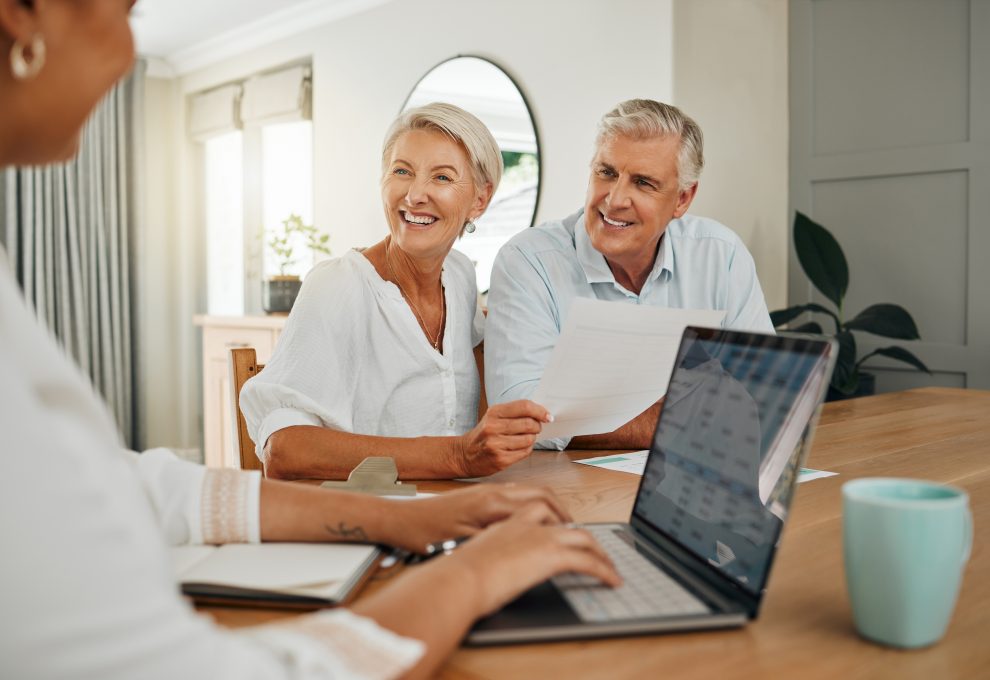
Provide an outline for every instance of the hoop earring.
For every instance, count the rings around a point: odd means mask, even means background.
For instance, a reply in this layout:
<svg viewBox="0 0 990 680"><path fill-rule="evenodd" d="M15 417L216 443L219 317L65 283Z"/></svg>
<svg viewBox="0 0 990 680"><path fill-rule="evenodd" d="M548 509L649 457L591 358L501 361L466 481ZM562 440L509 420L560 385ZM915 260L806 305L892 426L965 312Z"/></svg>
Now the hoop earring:
<svg viewBox="0 0 990 680"><path fill-rule="evenodd" d="M16 80L28 80L36 76L44 66L46 57L46 48L44 40L40 33L36 33L31 38L30 43L27 47L30 53L30 60L26 54L26 47L19 41L15 41L10 52L10 60L11 72Z"/></svg>
<svg viewBox="0 0 990 680"><path fill-rule="evenodd" d="M469 220L465 223L464 228L465 232L469 233L474 233L476 229L476 226L474 222Z"/></svg>

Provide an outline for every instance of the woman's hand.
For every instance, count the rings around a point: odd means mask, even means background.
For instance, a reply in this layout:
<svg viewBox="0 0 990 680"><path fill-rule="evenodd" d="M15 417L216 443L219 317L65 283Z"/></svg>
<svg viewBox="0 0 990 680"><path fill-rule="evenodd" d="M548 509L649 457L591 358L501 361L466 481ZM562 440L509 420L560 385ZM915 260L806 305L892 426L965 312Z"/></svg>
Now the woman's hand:
<svg viewBox="0 0 990 680"><path fill-rule="evenodd" d="M460 437L452 466L457 476L464 477L484 476L495 473L524 458L530 454L544 423L551 422L552 418L545 408L529 400L519 400L490 407L475 427Z"/></svg>
<svg viewBox="0 0 990 680"><path fill-rule="evenodd" d="M389 535L384 538L386 542L416 553L424 553L428 544L439 542L446 539L473 536L489 525L506 519L517 512L524 512L529 521L536 523L557 524L570 521L570 516L550 489L531 486L519 486L511 484L481 484L476 486L447 493L432 498L404 501L389 501L389 513L394 519L388 523Z"/></svg>
<svg viewBox="0 0 990 680"><path fill-rule="evenodd" d="M493 613L523 592L553 576L567 572L590 575L613 587L621 585L622 580L610 559L593 536L585 530L568 525L551 525L543 523L536 509L520 512L480 533L452 553L439 559L470 577L474 597L470 601L475 618ZM427 570L431 564L440 565L432 561L422 567Z"/></svg>
<svg viewBox="0 0 990 680"><path fill-rule="evenodd" d="M575 572L592 576L611 586L621 585L621 579L603 550L588 532L566 525L544 524L546 508L537 503L527 506L507 519L484 530L452 553L407 569L374 593L363 597L352 607L355 613L372 618L380 625L404 636L417 638L426 644L426 654L409 674L414 677L433 677L440 663L463 638L474 619L495 611L529 588L559 573Z"/></svg>

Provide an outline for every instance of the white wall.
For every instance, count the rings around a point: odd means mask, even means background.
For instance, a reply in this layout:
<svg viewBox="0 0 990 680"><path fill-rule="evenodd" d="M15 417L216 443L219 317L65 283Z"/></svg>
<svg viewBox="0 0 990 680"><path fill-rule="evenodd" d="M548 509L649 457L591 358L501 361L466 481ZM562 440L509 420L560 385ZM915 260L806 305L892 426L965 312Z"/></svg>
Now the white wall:
<svg viewBox="0 0 990 680"><path fill-rule="evenodd" d="M674 0L674 101L699 122L705 136L706 165L691 212L715 218L734 229L745 241L753 255L770 310L787 306L788 194L788 76L787 3L782 0Z"/></svg>
<svg viewBox="0 0 990 680"><path fill-rule="evenodd" d="M706 133L708 164L694 212L715 217L735 228L752 247L770 305L783 304L786 288L786 4L781 0L580 0L463 0L457 3L423 0L415 2L394 2L267 46L183 76L177 83L176 104L184 112L186 95L300 59L312 60L314 85L314 217L316 226L330 233L334 253L375 242L386 234L378 190L380 144L386 129L417 80L435 64L457 54L475 54L498 62L519 84L534 111L542 152L542 186L537 221L565 216L582 205L597 118L619 101L636 96L676 103L698 119ZM200 272L203 246L197 146L184 140L184 120L173 124L177 131L174 249L174 314L181 324L172 329L176 365L191 373L180 387L179 417L171 407L153 416L170 422L171 439L149 440L150 444L199 445L199 332L191 326L191 315L205 308L205 283ZM762 137L771 137L771 152L755 151ZM756 135L738 135L763 120Z"/></svg>
<svg viewBox="0 0 990 680"><path fill-rule="evenodd" d="M177 180L176 147L177 124L179 117L177 84L169 80L149 78L145 80L144 134L139 164L142 174L139 199L142 229L134 242L134 266L136 274L135 303L136 338L135 369L138 380L136 393L137 407L137 444L144 447L150 442L177 445L183 442L173 437L174 418L162 414L175 414L179 388L172 350L175 335L177 288L170 272L177 254L175 238L175 200Z"/></svg>
<svg viewBox="0 0 990 680"><path fill-rule="evenodd" d="M520 86L535 113L541 144L544 181L538 215L539 220L565 216L581 205L596 119L616 102L636 95L669 100L672 94L672 0L595 2L506 0L496 2L477 0L453 3L429 0L414 2L395 2L317 29L257 52L248 59L233 59L183 78L182 90L191 92L308 54L312 57L314 85L314 124L315 224L331 233L334 252L378 241L386 232L378 188L380 146L384 133L418 79L439 62L457 54L474 54L492 59L506 70Z"/></svg>

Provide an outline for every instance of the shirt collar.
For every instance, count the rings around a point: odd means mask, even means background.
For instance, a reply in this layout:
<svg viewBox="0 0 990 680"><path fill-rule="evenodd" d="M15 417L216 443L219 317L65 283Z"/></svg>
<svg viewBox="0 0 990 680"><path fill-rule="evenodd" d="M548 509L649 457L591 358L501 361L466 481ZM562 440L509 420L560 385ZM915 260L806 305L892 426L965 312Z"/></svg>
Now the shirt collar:
<svg viewBox="0 0 990 680"><path fill-rule="evenodd" d="M593 247L587 233L585 222L585 215L582 211L575 223L574 230L575 246L578 260L589 283L600 283L604 282L616 284L615 279L603 255ZM654 281L660 277L665 269L671 277L674 272L674 256L669 231L675 220L671 220L661 239L658 256L647 280Z"/></svg>

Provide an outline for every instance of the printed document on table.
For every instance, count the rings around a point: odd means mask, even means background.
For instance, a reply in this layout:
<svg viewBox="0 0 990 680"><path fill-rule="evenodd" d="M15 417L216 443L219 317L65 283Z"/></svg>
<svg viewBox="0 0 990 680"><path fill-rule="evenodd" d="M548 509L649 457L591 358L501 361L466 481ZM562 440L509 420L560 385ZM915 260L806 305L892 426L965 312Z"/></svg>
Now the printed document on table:
<svg viewBox="0 0 990 680"><path fill-rule="evenodd" d="M547 408L555 420L543 426L540 437L545 439L611 432L641 413L665 394L684 328L689 325L718 328L724 316L723 311L672 309L579 298L573 302L563 329L532 399Z"/></svg>
<svg viewBox="0 0 990 680"><path fill-rule="evenodd" d="M643 475L649 451L644 450L630 453L609 455L573 461L578 463L610 470L625 472L641 476Z"/></svg>

